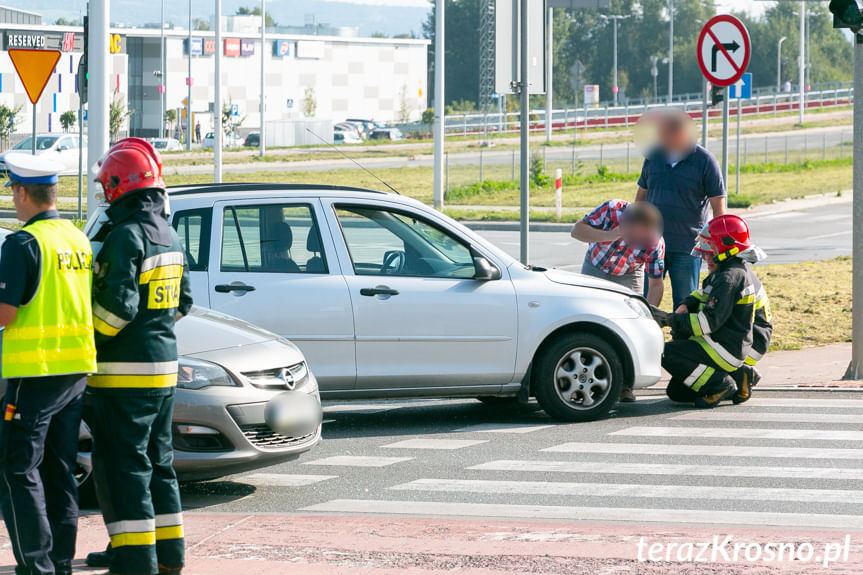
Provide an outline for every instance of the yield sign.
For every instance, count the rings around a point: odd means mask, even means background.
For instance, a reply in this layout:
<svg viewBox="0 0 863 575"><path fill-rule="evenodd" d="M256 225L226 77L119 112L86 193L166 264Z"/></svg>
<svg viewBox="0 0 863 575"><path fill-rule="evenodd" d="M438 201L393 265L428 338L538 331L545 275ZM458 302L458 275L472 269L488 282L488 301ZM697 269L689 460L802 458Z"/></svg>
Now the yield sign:
<svg viewBox="0 0 863 575"><path fill-rule="evenodd" d="M698 62L703 74L712 85L727 86L734 84L740 79L747 69L751 53L751 47L749 35L743 23L733 16L723 14L711 18L704 26L700 34L697 46L697 52Z"/></svg>
<svg viewBox="0 0 863 575"><path fill-rule="evenodd" d="M18 75L24 86L30 101L33 105L38 101L61 55L60 51L50 50L10 49L8 52Z"/></svg>

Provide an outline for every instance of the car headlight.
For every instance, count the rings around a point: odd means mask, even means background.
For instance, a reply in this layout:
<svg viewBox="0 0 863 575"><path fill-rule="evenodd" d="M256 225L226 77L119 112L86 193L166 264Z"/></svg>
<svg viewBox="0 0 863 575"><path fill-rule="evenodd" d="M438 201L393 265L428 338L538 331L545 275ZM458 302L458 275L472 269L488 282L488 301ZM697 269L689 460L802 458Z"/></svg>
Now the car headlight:
<svg viewBox="0 0 863 575"><path fill-rule="evenodd" d="M238 385L228 373L225 369L218 365L210 362L198 359L186 357L181 357L179 361L178 378L177 387L182 389L197 390L212 386L217 386L234 387Z"/></svg>
<svg viewBox="0 0 863 575"><path fill-rule="evenodd" d="M647 319L652 319L653 317L650 309L646 303L642 300L638 298L634 297L628 297L625 301L628 306L640 316Z"/></svg>

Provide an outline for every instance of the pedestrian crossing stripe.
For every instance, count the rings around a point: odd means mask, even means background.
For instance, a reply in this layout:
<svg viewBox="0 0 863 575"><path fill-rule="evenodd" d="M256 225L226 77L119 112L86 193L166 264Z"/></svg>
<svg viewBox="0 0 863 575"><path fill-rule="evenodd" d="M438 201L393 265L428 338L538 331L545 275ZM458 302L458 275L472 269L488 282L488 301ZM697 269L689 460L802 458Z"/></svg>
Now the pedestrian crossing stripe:
<svg viewBox="0 0 863 575"><path fill-rule="evenodd" d="M633 426L608 434L612 436L667 437L738 439L800 440L813 441L863 441L863 431L839 431L815 429L739 428L694 427Z"/></svg>
<svg viewBox="0 0 863 575"><path fill-rule="evenodd" d="M685 413L671 417L670 420L695 421L753 422L802 423L839 424L843 423L863 425L863 414L847 413L787 413L740 411L706 410Z"/></svg>
<svg viewBox="0 0 863 575"><path fill-rule="evenodd" d="M646 523L676 523L782 527L839 530L863 530L863 516L832 514L783 513L713 510L622 508L608 507L581 507L505 504L493 504L429 501L337 499L306 507L299 510L307 512L462 517L585 521L620 522L632 523L634 518Z"/></svg>
<svg viewBox="0 0 863 575"><path fill-rule="evenodd" d="M863 460L863 450L844 448L807 448L772 446L742 446L691 444L686 445L635 443L599 443L569 442L540 450L544 452L566 453L597 454L660 455L670 456L731 457L777 458L793 460L798 459L820 459Z"/></svg>
<svg viewBox="0 0 863 575"><path fill-rule="evenodd" d="M863 400L859 399L833 399L817 398L793 399L754 397L744 404L732 407L730 409L742 411L751 407L772 407L807 408L828 408L851 409L863 409Z"/></svg>
<svg viewBox="0 0 863 575"><path fill-rule="evenodd" d="M741 477L831 480L863 480L863 468L807 467L779 467L757 466L670 464L572 461L497 460L469 467L466 469L482 471L504 471L538 473L567 473L627 475L695 476L700 477Z"/></svg>
<svg viewBox="0 0 863 575"><path fill-rule="evenodd" d="M500 495L531 495L589 497L620 497L644 499L684 499L730 501L760 501L863 504L863 490L845 490L755 487L749 486L743 488L723 486L628 484L492 480L427 478L401 484L390 488L397 491L411 491Z"/></svg>
<svg viewBox="0 0 863 575"><path fill-rule="evenodd" d="M417 449L440 450L456 450L489 442L486 440L464 440L433 438L414 438L382 446L385 448L396 449Z"/></svg>
<svg viewBox="0 0 863 575"><path fill-rule="evenodd" d="M398 463L412 460L412 457L392 457L370 456L333 456L317 460L303 462L303 465L336 466L353 467L384 467Z"/></svg>
<svg viewBox="0 0 863 575"><path fill-rule="evenodd" d="M337 478L339 476L327 475L304 475L272 473L254 473L245 475L236 476L236 481L247 484L259 487L302 487Z"/></svg>
<svg viewBox="0 0 863 575"><path fill-rule="evenodd" d="M454 431L458 432L462 432L503 433L524 434L553 427L552 425L539 425L531 423L484 423L467 426Z"/></svg>

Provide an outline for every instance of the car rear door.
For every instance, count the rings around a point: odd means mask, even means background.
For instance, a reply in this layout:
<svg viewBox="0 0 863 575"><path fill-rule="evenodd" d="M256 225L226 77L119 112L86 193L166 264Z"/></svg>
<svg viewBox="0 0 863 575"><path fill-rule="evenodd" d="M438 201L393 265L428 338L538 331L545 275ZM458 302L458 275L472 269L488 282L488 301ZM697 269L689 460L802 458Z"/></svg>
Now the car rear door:
<svg viewBox="0 0 863 575"><path fill-rule="evenodd" d="M331 208L327 210L352 300L356 335L357 389L411 389L430 394L432 389L451 390L460 393L492 393L513 380L517 340L517 304L514 288L506 270L501 268L504 278L492 281L475 280L474 252L463 238L421 214L383 201L325 201Z"/></svg>
<svg viewBox="0 0 863 575"><path fill-rule="evenodd" d="M211 308L240 318L286 337L301 348L324 391L347 390L354 386L356 372L353 317L349 292L334 252L332 236L325 220L320 217L321 205L317 198L263 199L221 201L214 204L207 288Z"/></svg>

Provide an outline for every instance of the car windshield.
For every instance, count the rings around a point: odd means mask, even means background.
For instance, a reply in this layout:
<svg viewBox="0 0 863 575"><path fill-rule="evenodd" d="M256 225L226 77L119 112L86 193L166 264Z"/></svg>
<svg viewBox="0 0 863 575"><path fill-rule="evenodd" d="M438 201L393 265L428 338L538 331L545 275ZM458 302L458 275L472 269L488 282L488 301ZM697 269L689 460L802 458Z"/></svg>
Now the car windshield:
<svg viewBox="0 0 863 575"><path fill-rule="evenodd" d="M36 145L37 150L43 150L50 149L59 138L56 136L37 136ZM12 148L18 150L33 148L32 147L32 136L24 140Z"/></svg>

